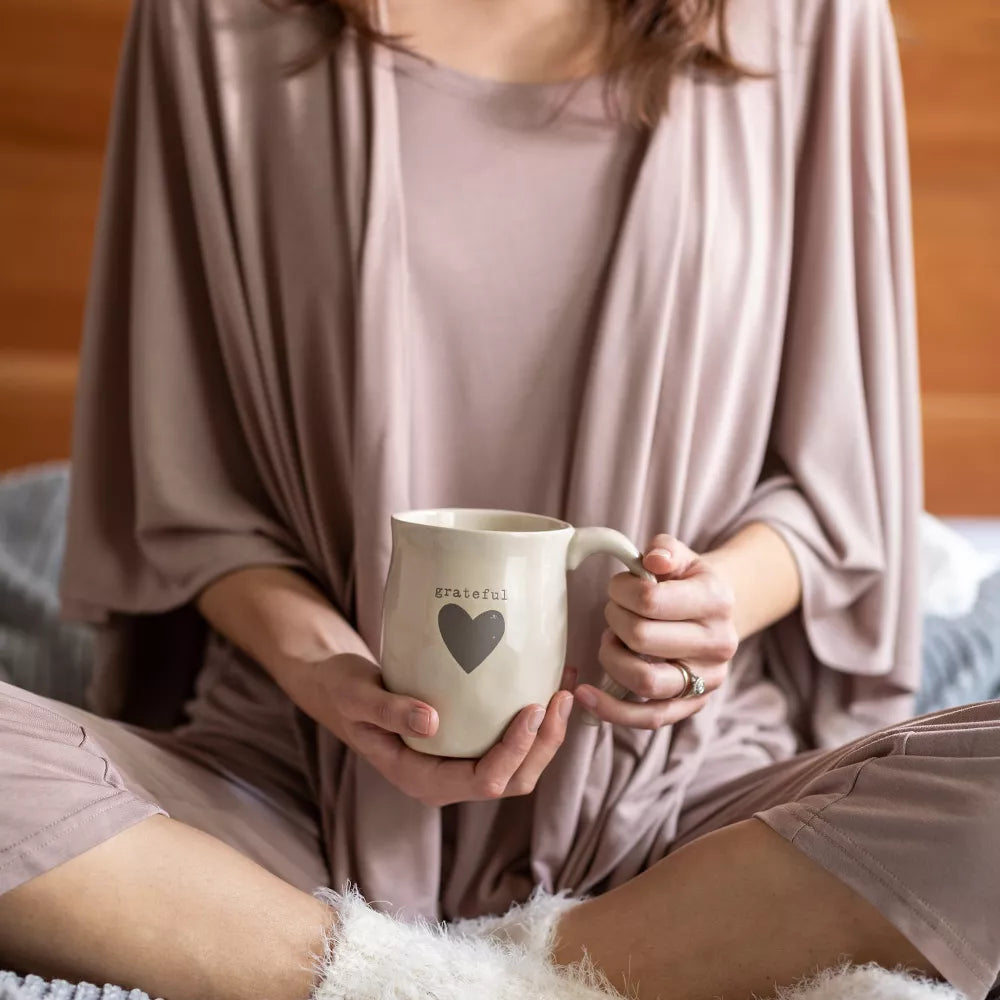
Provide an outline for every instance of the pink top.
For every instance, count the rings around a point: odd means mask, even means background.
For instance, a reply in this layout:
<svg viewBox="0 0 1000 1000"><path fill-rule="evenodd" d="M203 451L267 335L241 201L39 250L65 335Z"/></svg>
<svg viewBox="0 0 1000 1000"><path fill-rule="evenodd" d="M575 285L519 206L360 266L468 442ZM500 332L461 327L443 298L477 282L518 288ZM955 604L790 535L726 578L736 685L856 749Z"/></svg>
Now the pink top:
<svg viewBox="0 0 1000 1000"><path fill-rule="evenodd" d="M770 75L731 86L685 74L675 82L669 114L647 135L602 119L599 80L567 88L491 84L345 39L331 57L293 75L286 66L316 40L313 20L231 0L138 0L127 43L112 136L84 348L64 597L67 612L105 625L97 706L143 721L170 721L201 658L202 634L189 602L215 576L243 565L270 563L302 567L376 648L392 511L424 505L510 506L618 528L641 543L664 529L703 551L755 519L770 522L788 539L804 578L803 610L740 647L729 684L693 719L656 733L576 725L533 797L431 810L405 798L324 731L310 737L334 884L353 878L366 894L432 916L499 910L536 883L584 891L621 882L666 853L684 806L733 777L806 746L836 743L907 715L920 667L914 555L920 468L905 131L891 22L884 0L735 1L731 17L737 55ZM571 579L570 661L593 682L609 565L590 563Z"/></svg>
<svg viewBox="0 0 1000 1000"><path fill-rule="evenodd" d="M408 251L413 420L411 494L416 507L440 505L449 496L456 505L560 512L570 476L574 422L567 419L567 400L581 398L607 269L643 143L639 131L611 123L603 112L603 83L590 79L579 92L568 87L493 83L440 68L406 54L397 56L395 81L399 113L399 151Z"/></svg>

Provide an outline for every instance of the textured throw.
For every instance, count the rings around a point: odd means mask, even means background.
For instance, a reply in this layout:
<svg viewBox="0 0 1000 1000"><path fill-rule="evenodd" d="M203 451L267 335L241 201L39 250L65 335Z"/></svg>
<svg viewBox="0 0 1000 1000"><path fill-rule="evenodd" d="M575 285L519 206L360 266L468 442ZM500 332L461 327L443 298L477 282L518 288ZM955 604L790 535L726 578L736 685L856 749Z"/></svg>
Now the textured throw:
<svg viewBox="0 0 1000 1000"><path fill-rule="evenodd" d="M975 606L969 614L959 618L926 617L924 621L922 688L917 698L917 714L1000 697L1000 571L982 582Z"/></svg>
<svg viewBox="0 0 1000 1000"><path fill-rule="evenodd" d="M48 982L36 976L19 977L9 972L0 972L0 1000L150 1000L147 994L138 990L126 991L116 986L106 985L101 989L89 983L72 984L61 980Z"/></svg>
<svg viewBox="0 0 1000 1000"><path fill-rule="evenodd" d="M70 704L82 704L92 656L92 640L89 628L60 620L57 587L65 540L65 522L68 497L68 471L62 464L37 468L0 477L0 679Z"/></svg>

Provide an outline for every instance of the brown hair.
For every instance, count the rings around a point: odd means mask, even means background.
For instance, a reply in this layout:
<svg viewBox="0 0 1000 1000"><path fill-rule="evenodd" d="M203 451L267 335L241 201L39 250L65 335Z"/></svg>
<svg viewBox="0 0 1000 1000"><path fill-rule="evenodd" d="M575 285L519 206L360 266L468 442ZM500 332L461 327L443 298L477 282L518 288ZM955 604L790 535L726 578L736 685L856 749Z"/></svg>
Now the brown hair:
<svg viewBox="0 0 1000 1000"><path fill-rule="evenodd" d="M609 83L622 83L626 106L626 117L637 123L648 125L655 123L667 110L671 82L678 72L687 69L707 71L727 80L752 74L737 63L731 54L725 20L727 0L605 0L612 8L614 42L609 44L607 63ZM395 47L401 47L401 40L381 33L374 25L371 14L372 0L271 0L284 7L310 7L322 13L334 38L347 26L366 38Z"/></svg>

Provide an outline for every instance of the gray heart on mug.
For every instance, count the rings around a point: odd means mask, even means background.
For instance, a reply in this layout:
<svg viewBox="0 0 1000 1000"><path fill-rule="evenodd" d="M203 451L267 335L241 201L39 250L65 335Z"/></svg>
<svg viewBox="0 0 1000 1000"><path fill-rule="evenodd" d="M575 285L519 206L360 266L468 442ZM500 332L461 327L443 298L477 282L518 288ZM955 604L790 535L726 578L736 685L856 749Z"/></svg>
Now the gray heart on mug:
<svg viewBox="0 0 1000 1000"><path fill-rule="evenodd" d="M501 613L495 610L485 611L474 619L460 606L452 603L444 605L440 610L438 620L440 633L450 653L468 675L475 670L493 651L502 639L505 629L505 622Z"/></svg>

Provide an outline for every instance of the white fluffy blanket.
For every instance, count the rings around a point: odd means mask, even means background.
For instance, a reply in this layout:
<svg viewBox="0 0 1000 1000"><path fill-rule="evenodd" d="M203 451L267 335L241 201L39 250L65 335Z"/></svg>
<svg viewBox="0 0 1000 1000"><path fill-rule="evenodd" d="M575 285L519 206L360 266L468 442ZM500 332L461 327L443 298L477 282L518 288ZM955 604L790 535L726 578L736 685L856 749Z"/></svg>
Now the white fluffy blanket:
<svg viewBox="0 0 1000 1000"><path fill-rule="evenodd" d="M538 897L502 918L468 921L447 927L419 923L403 923L370 908L356 893L331 899L341 916L331 937L328 957L321 968L316 1000L606 1000L622 996L587 966L556 968L547 960L557 915L573 902L553 897ZM791 989L780 990L776 1000L962 1000L962 995L947 985L871 965L831 969Z"/></svg>

